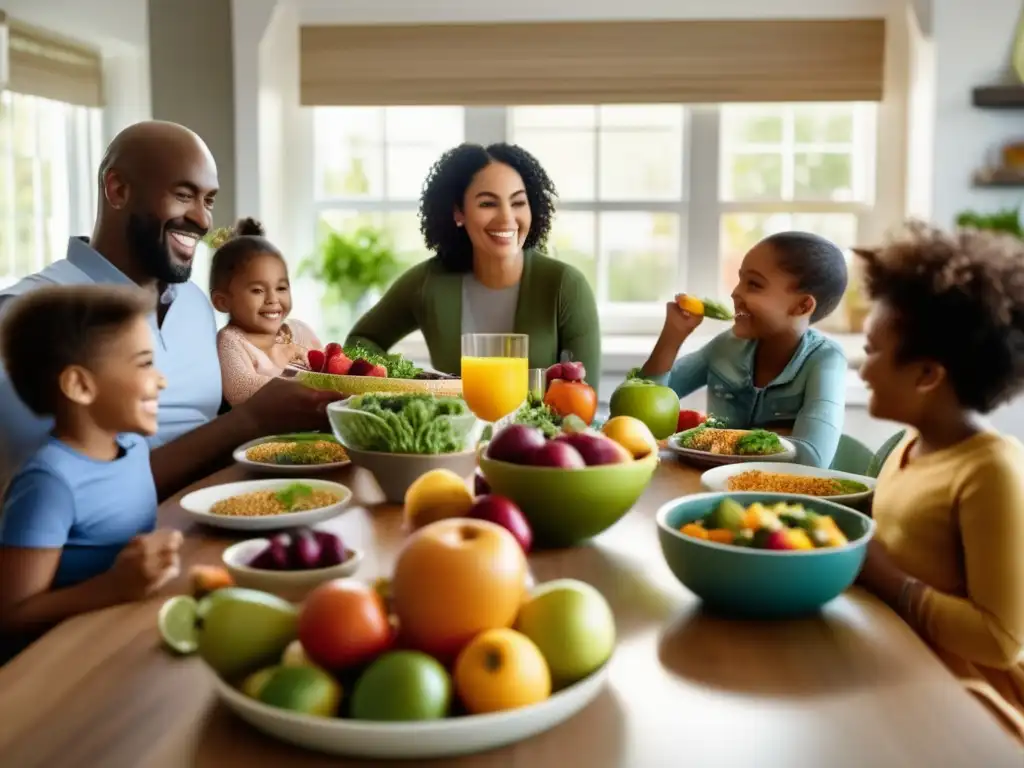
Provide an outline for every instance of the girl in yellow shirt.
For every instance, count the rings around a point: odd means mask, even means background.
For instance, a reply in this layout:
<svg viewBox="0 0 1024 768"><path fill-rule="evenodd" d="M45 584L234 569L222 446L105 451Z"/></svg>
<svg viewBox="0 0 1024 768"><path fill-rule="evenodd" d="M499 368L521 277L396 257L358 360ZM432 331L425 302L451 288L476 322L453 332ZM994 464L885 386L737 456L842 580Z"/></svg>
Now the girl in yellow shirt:
<svg viewBox="0 0 1024 768"><path fill-rule="evenodd" d="M868 408L873 417L908 424L907 435L887 458L878 479L872 512L878 527L858 582L898 611L1009 730L1024 741L1024 448L1017 439L994 432L981 417L1017 394L1024 386L1024 243L1011 237L970 231L949 234L915 223L905 235L879 249L856 251L865 261L866 288L874 303L866 328L866 358L859 373L871 392Z"/></svg>

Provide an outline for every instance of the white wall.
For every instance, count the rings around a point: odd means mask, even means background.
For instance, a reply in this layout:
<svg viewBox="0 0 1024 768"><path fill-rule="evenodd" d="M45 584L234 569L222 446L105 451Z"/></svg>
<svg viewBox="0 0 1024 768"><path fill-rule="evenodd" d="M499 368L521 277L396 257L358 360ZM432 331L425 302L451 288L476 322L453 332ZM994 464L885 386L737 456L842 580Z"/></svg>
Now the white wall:
<svg viewBox="0 0 1024 768"><path fill-rule="evenodd" d="M1009 81L1013 38L1024 4L1019 0L986 0L979 2L964 0L936 0L931 10L933 34L935 95L933 116L934 136L932 203L933 218L939 225L950 226L961 209L972 208L988 211L1005 206L1019 206L1024 197L1019 189L972 189L971 175L1008 141L1024 139L1024 111L980 110L971 105L971 94L973 87Z"/></svg>

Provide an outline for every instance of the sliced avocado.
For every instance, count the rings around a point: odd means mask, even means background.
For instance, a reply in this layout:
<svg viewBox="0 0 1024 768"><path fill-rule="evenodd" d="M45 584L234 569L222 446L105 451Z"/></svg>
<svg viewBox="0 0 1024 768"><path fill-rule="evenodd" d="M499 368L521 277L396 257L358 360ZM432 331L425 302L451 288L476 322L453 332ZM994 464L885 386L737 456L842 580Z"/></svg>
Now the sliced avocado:
<svg viewBox="0 0 1024 768"><path fill-rule="evenodd" d="M725 498L720 503L706 518L706 526L710 529L724 529L736 532L743 527L746 511L740 503L730 498Z"/></svg>

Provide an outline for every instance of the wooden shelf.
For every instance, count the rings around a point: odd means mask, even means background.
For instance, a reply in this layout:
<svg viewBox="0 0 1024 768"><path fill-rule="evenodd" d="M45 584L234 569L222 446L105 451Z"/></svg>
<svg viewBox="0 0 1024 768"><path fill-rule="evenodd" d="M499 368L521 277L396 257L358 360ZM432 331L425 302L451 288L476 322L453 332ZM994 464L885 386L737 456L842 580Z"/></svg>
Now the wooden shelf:
<svg viewBox="0 0 1024 768"><path fill-rule="evenodd" d="M973 91L973 105L980 108L1001 109L1024 109L1024 83L1015 85L998 85L977 87Z"/></svg>

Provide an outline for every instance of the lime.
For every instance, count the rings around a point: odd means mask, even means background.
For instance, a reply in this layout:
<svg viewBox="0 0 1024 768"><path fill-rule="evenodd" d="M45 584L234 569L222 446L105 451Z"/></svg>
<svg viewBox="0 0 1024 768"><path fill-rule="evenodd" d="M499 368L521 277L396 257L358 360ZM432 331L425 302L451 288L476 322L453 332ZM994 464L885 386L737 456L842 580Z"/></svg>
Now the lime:
<svg viewBox="0 0 1024 768"><path fill-rule="evenodd" d="M189 595L179 595L170 598L162 605L158 617L158 628L165 643L172 649L181 654L190 654L198 650L198 634L196 626L197 602Z"/></svg>

